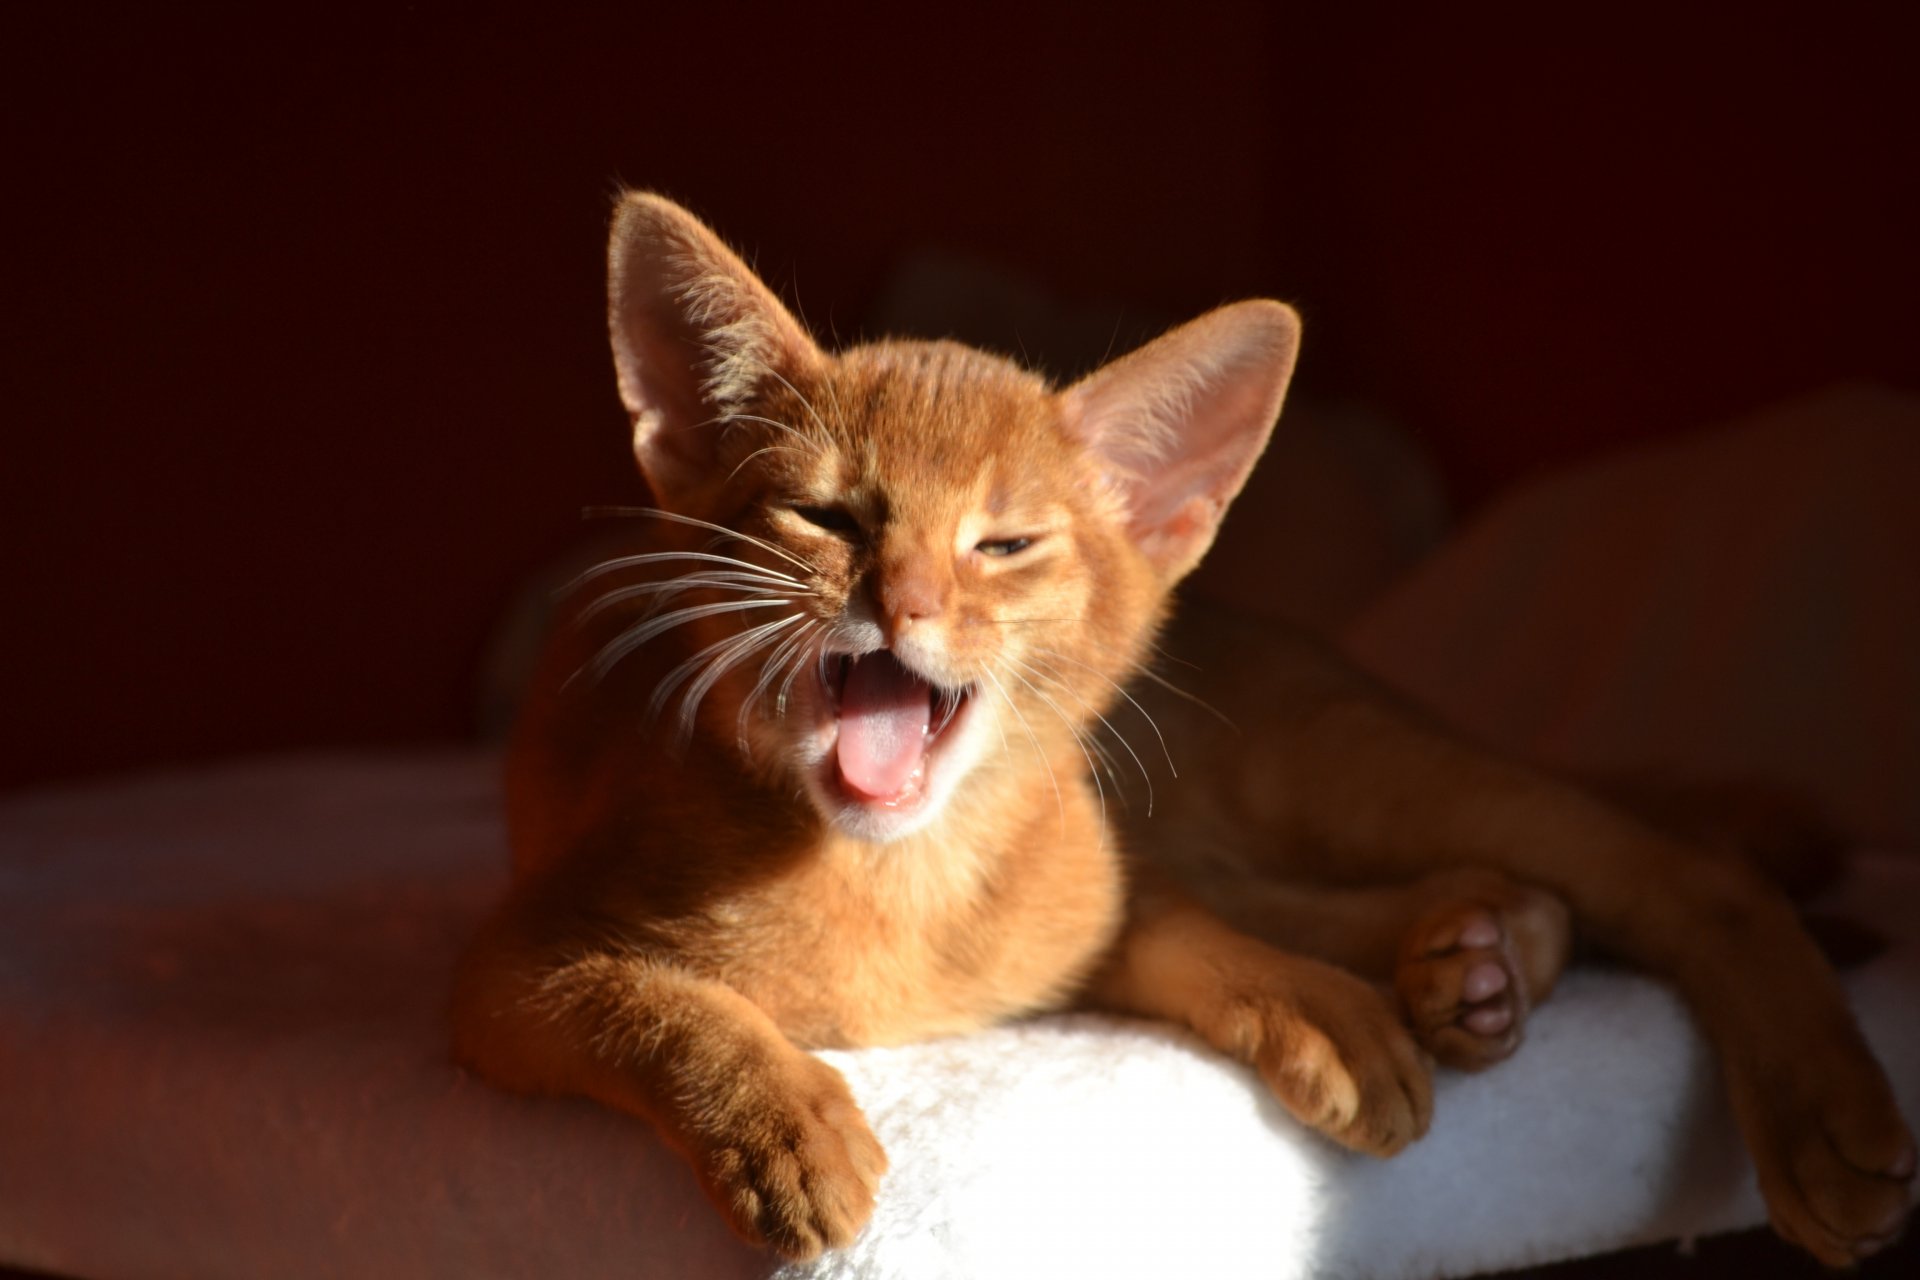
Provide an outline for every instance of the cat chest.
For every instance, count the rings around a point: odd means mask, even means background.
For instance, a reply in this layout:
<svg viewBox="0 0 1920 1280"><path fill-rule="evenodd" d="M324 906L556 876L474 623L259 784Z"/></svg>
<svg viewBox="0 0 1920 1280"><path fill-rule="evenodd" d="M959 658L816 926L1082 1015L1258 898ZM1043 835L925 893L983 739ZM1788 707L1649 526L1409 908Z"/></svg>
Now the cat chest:
<svg viewBox="0 0 1920 1280"><path fill-rule="evenodd" d="M754 962L737 964L728 979L769 1013L786 1034L803 1044L819 1047L895 1043L975 1030L1008 1018L1066 1003L1111 944L1120 924L1122 892L1117 866L1103 850L1088 850L1086 855L977 875L923 867L829 867L791 884L763 906L771 913L755 929L770 946L757 947Z"/></svg>

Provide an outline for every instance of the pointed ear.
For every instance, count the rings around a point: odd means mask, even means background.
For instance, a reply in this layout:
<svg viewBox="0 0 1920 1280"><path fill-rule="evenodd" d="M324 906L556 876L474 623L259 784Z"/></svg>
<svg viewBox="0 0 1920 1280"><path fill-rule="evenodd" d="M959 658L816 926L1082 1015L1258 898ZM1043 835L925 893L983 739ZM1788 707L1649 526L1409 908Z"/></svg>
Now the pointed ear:
<svg viewBox="0 0 1920 1280"><path fill-rule="evenodd" d="M1292 373L1300 335L1300 319L1291 308L1272 300L1254 300L1222 307L1180 327L1091 374L1062 394L1067 423L1094 451L1125 508L1131 537L1169 585L1191 570L1211 544L1223 515L1267 443Z"/></svg>
<svg viewBox="0 0 1920 1280"><path fill-rule="evenodd" d="M691 213L657 194L630 191L616 206L609 243L609 325L620 396L633 421L635 458L660 504L673 509L715 476L717 449L727 415L744 410L777 376L796 382L822 359L818 346L754 273Z"/></svg>

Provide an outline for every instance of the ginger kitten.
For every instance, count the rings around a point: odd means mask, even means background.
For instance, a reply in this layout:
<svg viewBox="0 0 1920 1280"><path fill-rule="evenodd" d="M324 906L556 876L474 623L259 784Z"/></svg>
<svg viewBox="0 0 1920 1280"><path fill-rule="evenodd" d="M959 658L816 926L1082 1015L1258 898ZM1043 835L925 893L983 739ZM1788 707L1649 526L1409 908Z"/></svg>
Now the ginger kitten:
<svg viewBox="0 0 1920 1280"><path fill-rule="evenodd" d="M516 880L464 959L454 1000L457 1057L503 1087L588 1096L651 1120L741 1235L796 1258L851 1241L868 1216L887 1161L837 1072L805 1051L964 1032L1002 1018L1080 1003L1178 1020L1255 1068L1295 1117L1354 1149L1388 1155L1423 1133L1432 1107L1427 1056L1475 1068L1513 1051L1530 1002L1545 997L1566 957L1569 921L1677 983L1716 1044L1778 1228L1830 1263L1867 1253L1899 1227L1913 1145L1833 979L1779 895L1742 864L1684 846L1563 785L1466 749L1311 648L1221 653L1262 734L1236 745L1200 730L1182 772L1208 775L1147 839L1220 839L1276 883L1246 924L1291 950L1235 930L1145 866L1126 864L1095 790L1087 739L1139 669L1178 581L1197 563L1266 442L1291 374L1300 326L1285 305L1257 300L1215 310L1062 390L1000 358L951 343L885 342L825 353L737 257L691 215L658 196L631 193L618 205L609 252L611 338L639 465L660 508L635 515L633 547L586 574L554 632L509 752L508 801Z"/></svg>

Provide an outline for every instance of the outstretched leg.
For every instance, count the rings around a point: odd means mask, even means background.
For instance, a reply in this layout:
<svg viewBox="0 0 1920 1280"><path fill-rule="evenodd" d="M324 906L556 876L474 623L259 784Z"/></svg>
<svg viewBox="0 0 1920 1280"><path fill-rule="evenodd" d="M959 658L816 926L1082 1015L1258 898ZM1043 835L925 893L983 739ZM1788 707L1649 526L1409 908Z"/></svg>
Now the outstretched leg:
<svg viewBox="0 0 1920 1280"><path fill-rule="evenodd" d="M1599 945L1674 982L1714 1046L1777 1230L1831 1265L1845 1265L1882 1247L1901 1227L1915 1166L1915 1146L1884 1075L1850 1015L1844 992L1783 895L1745 860L1703 850L1651 828L1573 787L1461 745L1377 696L1326 699L1262 758L1275 801L1266 820L1324 862L1309 873L1406 878L1446 866L1490 868L1549 889L1567 903L1579 928Z"/></svg>
<svg viewBox="0 0 1920 1280"><path fill-rule="evenodd" d="M790 1043L762 1010L730 988L663 962L611 949L540 948L528 944L512 919L511 906L482 932L463 962L455 996L455 1053L463 1063L500 1085L523 1092L583 1095L652 1121L665 1139L689 1159L705 1191L743 1237L799 1260L851 1242L870 1215L887 1158L838 1072Z"/></svg>
<svg viewBox="0 0 1920 1280"><path fill-rule="evenodd" d="M1416 1040L1441 1063L1462 1070L1480 1070L1511 1055L1521 1041L1528 1012L1549 995L1571 951L1571 925L1565 906L1551 893L1521 885L1493 871L1469 869L1435 873L1412 881L1361 887L1310 885L1234 877L1205 884L1205 901L1233 926L1277 946L1336 964L1393 988Z"/></svg>
<svg viewBox="0 0 1920 1280"><path fill-rule="evenodd" d="M1192 1028L1215 1048L1255 1067L1280 1102L1300 1121L1351 1148L1375 1155L1391 1155L1425 1132L1431 1116L1431 1081L1421 1054L1384 994L1356 975L1317 960L1285 952L1233 930L1207 910L1171 887L1150 881L1135 891L1124 931L1085 995L1096 1006L1172 1021Z"/></svg>

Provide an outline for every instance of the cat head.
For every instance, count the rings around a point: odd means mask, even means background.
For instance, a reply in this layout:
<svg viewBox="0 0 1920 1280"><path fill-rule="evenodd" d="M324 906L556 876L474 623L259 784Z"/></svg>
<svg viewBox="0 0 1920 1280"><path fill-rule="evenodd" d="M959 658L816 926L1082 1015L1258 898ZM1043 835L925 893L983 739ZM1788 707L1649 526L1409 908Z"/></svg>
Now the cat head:
<svg viewBox="0 0 1920 1280"><path fill-rule="evenodd" d="M1300 328L1294 311L1272 300L1228 305L1180 327L1061 390L1001 357L949 342L881 342L828 354L740 259L690 213L655 194L629 193L616 209L609 252L609 318L619 391L632 420L635 457L653 495L690 554L731 558L686 562L713 608L694 618L706 657L679 678L709 698L699 723L738 735L763 770L795 776L823 819L860 839L893 839L933 822L970 778L994 775L1003 786L1063 787L1087 768L1080 737L1119 696L1163 616L1170 590L1200 559L1272 431L1294 362Z"/></svg>

